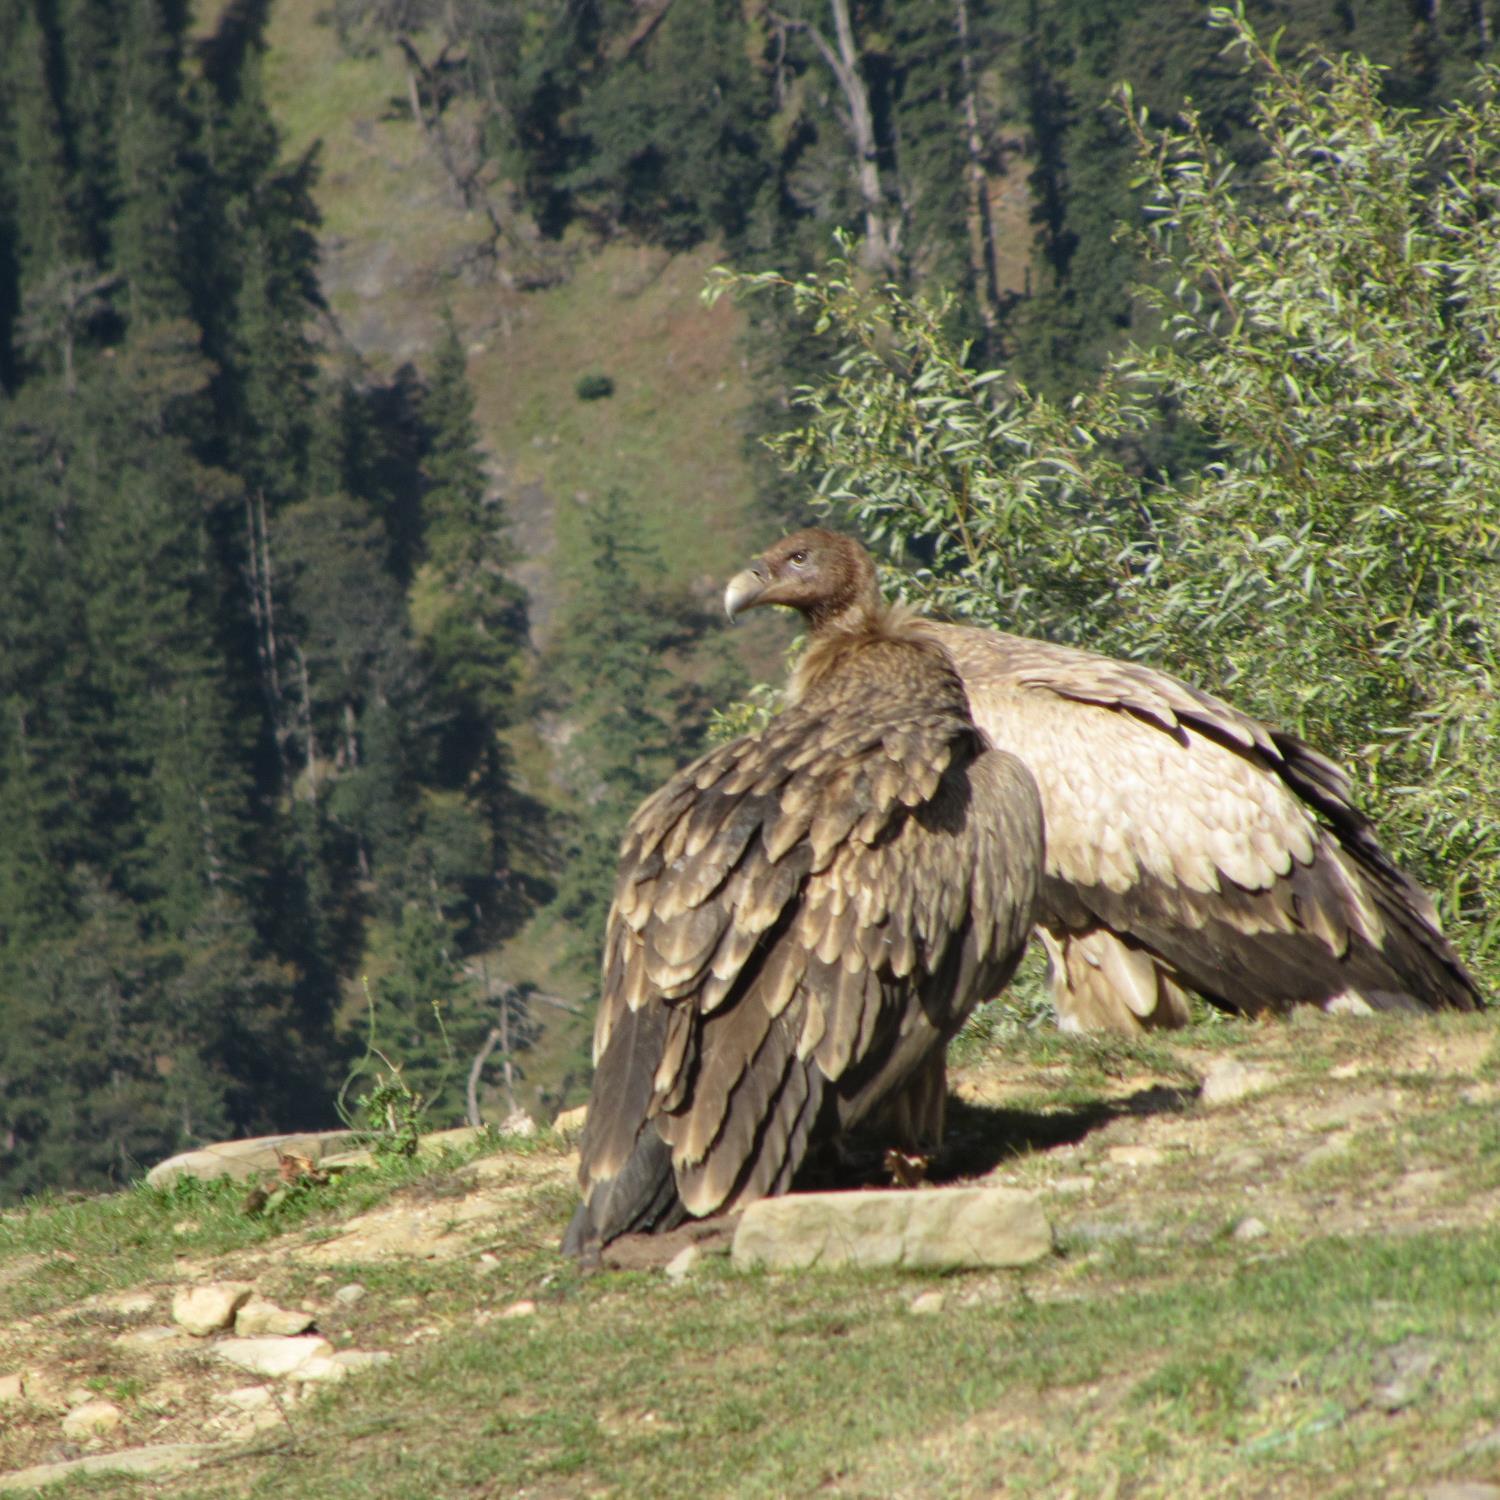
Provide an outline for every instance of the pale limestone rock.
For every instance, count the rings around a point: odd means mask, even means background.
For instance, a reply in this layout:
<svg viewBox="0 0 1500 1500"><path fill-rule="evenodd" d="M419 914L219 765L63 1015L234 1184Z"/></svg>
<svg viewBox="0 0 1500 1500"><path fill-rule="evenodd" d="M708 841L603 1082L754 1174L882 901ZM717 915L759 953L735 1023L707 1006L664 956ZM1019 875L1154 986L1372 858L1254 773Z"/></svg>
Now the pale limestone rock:
<svg viewBox="0 0 1500 1500"><path fill-rule="evenodd" d="M264 1299L252 1297L236 1313L234 1326L236 1334L241 1337L276 1336L292 1336L306 1332L315 1322L313 1315L303 1311L285 1310Z"/></svg>
<svg viewBox="0 0 1500 1500"><path fill-rule="evenodd" d="M942 1291L930 1290L919 1295L910 1304L909 1311L916 1315L929 1315L939 1313L944 1309L946 1298Z"/></svg>
<svg viewBox="0 0 1500 1500"><path fill-rule="evenodd" d="M71 1438L82 1438L105 1435L118 1429L123 1421L123 1414L118 1406L106 1400L88 1400L77 1406L64 1417L61 1425L64 1435Z"/></svg>
<svg viewBox="0 0 1500 1500"><path fill-rule="evenodd" d="M475 1274L488 1276L500 1269L502 1263L498 1257L489 1252L484 1252L478 1258L475 1268Z"/></svg>
<svg viewBox="0 0 1500 1500"><path fill-rule="evenodd" d="M228 1328L235 1320L237 1312L253 1296L253 1284L241 1282L222 1282L180 1289L173 1298L172 1313L173 1321L195 1336L205 1336Z"/></svg>
<svg viewBox="0 0 1500 1500"><path fill-rule="evenodd" d="M214 1346L214 1351L220 1358L252 1373L274 1377L285 1377L312 1358L331 1354L334 1346L327 1340L315 1334L289 1337L232 1338L223 1340Z"/></svg>
<svg viewBox="0 0 1500 1500"><path fill-rule="evenodd" d="M531 1116L524 1109L516 1108L499 1127L500 1134L525 1139L535 1137L538 1128Z"/></svg>
<svg viewBox="0 0 1500 1500"><path fill-rule="evenodd" d="M1265 1237L1269 1232L1269 1227L1260 1219L1253 1216L1245 1216L1235 1226L1232 1233L1234 1239L1241 1241L1251 1241Z"/></svg>
<svg viewBox="0 0 1500 1500"><path fill-rule="evenodd" d="M552 1128L555 1133L566 1141L581 1136L586 1121L587 1113L587 1105L581 1105L573 1109L561 1112L553 1121Z"/></svg>
<svg viewBox="0 0 1500 1500"><path fill-rule="evenodd" d="M1134 1168L1148 1167L1160 1165L1166 1158L1166 1153L1158 1147L1139 1145L1121 1145L1108 1148L1107 1157L1111 1165Z"/></svg>
<svg viewBox="0 0 1500 1500"><path fill-rule="evenodd" d="M148 1292L136 1291L112 1295L96 1299L98 1306L125 1316L139 1316L151 1312L156 1304L156 1297Z"/></svg>
<svg viewBox="0 0 1500 1500"><path fill-rule="evenodd" d="M664 1273L667 1279L674 1283L680 1283L690 1276L702 1260L702 1251L695 1245L688 1245L678 1252L665 1266Z"/></svg>
<svg viewBox="0 0 1500 1500"><path fill-rule="evenodd" d="M1231 1057L1217 1059L1210 1066L1204 1076L1198 1096L1203 1105L1222 1106L1265 1091L1277 1083L1277 1076L1269 1070L1251 1065Z"/></svg>
<svg viewBox="0 0 1500 1500"><path fill-rule="evenodd" d="M261 1409L272 1402L272 1392L269 1386L262 1385L253 1385L239 1388L218 1394L218 1400L238 1410L247 1412Z"/></svg>
<svg viewBox="0 0 1500 1500"><path fill-rule="evenodd" d="M302 1384L340 1381L353 1374L374 1368L389 1361L392 1357L390 1353L352 1350L347 1350L328 1356L319 1356L311 1359L288 1375L289 1381Z"/></svg>
<svg viewBox="0 0 1500 1500"><path fill-rule="evenodd" d="M167 1444L127 1449L112 1453L94 1455L65 1462L41 1464L0 1476L0 1493L34 1490L53 1483L83 1475L116 1473L145 1476L162 1475L186 1471L205 1461L217 1451L213 1444Z"/></svg>
<svg viewBox="0 0 1500 1500"><path fill-rule="evenodd" d="M209 1180L224 1176L244 1180L276 1172L278 1168L278 1152L303 1156L316 1163L330 1153L346 1148L354 1135L348 1130L331 1131L275 1135L221 1143L178 1154L159 1163L147 1174L147 1183L153 1187L164 1188L183 1176Z"/></svg>
<svg viewBox="0 0 1500 1500"><path fill-rule="evenodd" d="M185 1340L188 1336L185 1329L175 1326L155 1325L124 1331L112 1341L118 1346L126 1349L145 1350L155 1348L164 1343Z"/></svg>
<svg viewBox="0 0 1500 1500"><path fill-rule="evenodd" d="M333 1294L335 1302L346 1307L351 1307L357 1304L365 1297L367 1290L361 1283L349 1283L338 1288Z"/></svg>
<svg viewBox="0 0 1500 1500"><path fill-rule="evenodd" d="M524 1299L507 1306L502 1312L500 1316L507 1319L529 1317L535 1315L537 1311L536 1303L529 1299Z"/></svg>
<svg viewBox="0 0 1500 1500"><path fill-rule="evenodd" d="M918 1268L1015 1266L1031 1263L1051 1252L1052 1234L1036 1194L1017 1189L972 1187L934 1190L798 1194L758 1201L745 1211L733 1240L732 1257L735 1268L803 1269L849 1266L904 1266Z"/></svg>

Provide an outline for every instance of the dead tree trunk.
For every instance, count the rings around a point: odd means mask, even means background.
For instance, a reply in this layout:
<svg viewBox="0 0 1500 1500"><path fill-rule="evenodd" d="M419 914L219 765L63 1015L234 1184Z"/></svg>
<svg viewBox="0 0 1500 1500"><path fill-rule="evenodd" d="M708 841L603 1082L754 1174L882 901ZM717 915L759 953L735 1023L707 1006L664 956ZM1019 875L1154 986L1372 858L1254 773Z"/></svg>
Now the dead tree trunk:
<svg viewBox="0 0 1500 1500"><path fill-rule="evenodd" d="M899 219L893 219L880 177L877 141L868 90L863 77L847 0L831 0L836 47L813 22L772 14L773 22L784 30L805 31L834 76L845 99L848 114L847 127L855 157L855 174L864 217L863 257L869 268L888 275L897 272L901 237Z"/></svg>
<svg viewBox="0 0 1500 1500"><path fill-rule="evenodd" d="M993 338L998 326L998 279L996 270L993 226L989 211L988 179L983 164L983 147L970 51L969 11L968 0L956 0L956 25L964 116L968 183L968 232L971 266L981 320L988 335Z"/></svg>

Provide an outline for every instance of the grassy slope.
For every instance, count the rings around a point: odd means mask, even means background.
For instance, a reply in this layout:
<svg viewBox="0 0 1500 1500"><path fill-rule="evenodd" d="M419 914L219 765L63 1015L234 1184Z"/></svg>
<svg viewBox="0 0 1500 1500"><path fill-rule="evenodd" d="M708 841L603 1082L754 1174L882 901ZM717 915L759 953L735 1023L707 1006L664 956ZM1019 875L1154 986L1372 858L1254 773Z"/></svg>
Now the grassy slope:
<svg viewBox="0 0 1500 1500"><path fill-rule="evenodd" d="M0 1215L0 1373L35 1359L60 1362L59 1384L83 1382L123 1403L134 1441L191 1437L217 1407L208 1387L243 1383L194 1348L170 1354L175 1384L109 1342L121 1319L81 1296L144 1285L163 1301L179 1280L246 1275L287 1306L310 1297L329 1337L398 1352L392 1365L317 1398L234 1460L171 1482L87 1481L89 1494L365 1497L630 1495L1078 1495L1353 1496L1418 1493L1439 1479L1491 1480L1500 1470L1499 1083L1494 1017L1212 1028L1145 1044L1014 1034L966 1069L957 1130L959 1148L987 1152L998 1180L1040 1190L1058 1232L1058 1255L1017 1273L743 1275L713 1257L679 1286L652 1270L582 1277L552 1249L573 1197L562 1143L510 1144L503 1209L475 1229L498 1266L474 1258L306 1265L300 1251L376 1200L417 1209L464 1198L472 1165L406 1165L314 1195L269 1225L239 1212L239 1189L129 1195ZM1213 1110L1176 1093L1218 1056L1273 1070L1268 1092ZM0 1468L50 1452L57 1416L24 1410L0 1435ZM357 1276L371 1292L352 1312L333 1305L330 1287ZM1259 1238L1230 1232L1251 1211L1267 1222ZM520 1296L536 1301L532 1317L500 1316ZM913 1312L917 1295L942 1291L938 1312Z"/></svg>

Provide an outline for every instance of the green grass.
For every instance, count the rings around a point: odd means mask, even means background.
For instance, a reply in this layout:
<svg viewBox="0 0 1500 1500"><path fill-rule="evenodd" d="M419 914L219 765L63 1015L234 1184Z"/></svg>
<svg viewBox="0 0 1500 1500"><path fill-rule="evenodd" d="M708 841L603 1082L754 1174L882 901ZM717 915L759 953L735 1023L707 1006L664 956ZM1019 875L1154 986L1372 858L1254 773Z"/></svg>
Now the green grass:
<svg viewBox="0 0 1500 1500"><path fill-rule="evenodd" d="M334 1231L338 1224L383 1202L400 1190L417 1191L454 1182L454 1172L495 1146L481 1137L473 1146L410 1158L397 1157L335 1174L320 1186L303 1179L270 1209L246 1211L248 1183L222 1178L208 1183L184 1177L162 1191L139 1182L123 1192L97 1195L40 1195L0 1214L0 1320L33 1316L96 1294L125 1289L168 1274L178 1258L214 1256L264 1246L294 1231ZM512 1151L557 1150L551 1137L542 1136L536 1144L507 1140Z"/></svg>
<svg viewBox="0 0 1500 1500"><path fill-rule="evenodd" d="M1500 1402L1500 1354L1491 1335L1500 1315L1500 1230L1477 1235L1321 1243L1271 1263L1233 1264L1215 1276L1144 1291L1104 1288L1086 1298L1044 1301L1026 1295L1026 1286L956 1276L945 1283L950 1305L936 1316L913 1316L907 1305L923 1284L895 1274L786 1279L713 1272L678 1289L648 1275L557 1276L535 1318L493 1322L329 1398L307 1421L317 1434L251 1474L214 1473L177 1493L405 1497L478 1493L772 1496L822 1492L857 1495L1102 1493L1113 1481L1163 1494L1179 1484L1202 1493L1368 1494L1377 1475L1398 1483L1463 1465L1453 1456ZM1439 1350L1438 1370L1394 1413L1375 1404L1389 1351L1417 1337Z"/></svg>

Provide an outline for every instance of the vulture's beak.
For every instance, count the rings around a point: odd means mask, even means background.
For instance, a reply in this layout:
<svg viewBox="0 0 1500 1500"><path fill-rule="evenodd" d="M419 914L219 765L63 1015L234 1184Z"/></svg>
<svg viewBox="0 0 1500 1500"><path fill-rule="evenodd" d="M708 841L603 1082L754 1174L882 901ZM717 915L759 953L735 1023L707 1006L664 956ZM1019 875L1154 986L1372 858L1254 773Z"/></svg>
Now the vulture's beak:
<svg viewBox="0 0 1500 1500"><path fill-rule="evenodd" d="M732 623L738 614L755 605L769 585L770 581L764 564L758 560L748 568L735 575L730 581L724 594L724 604L728 618Z"/></svg>

